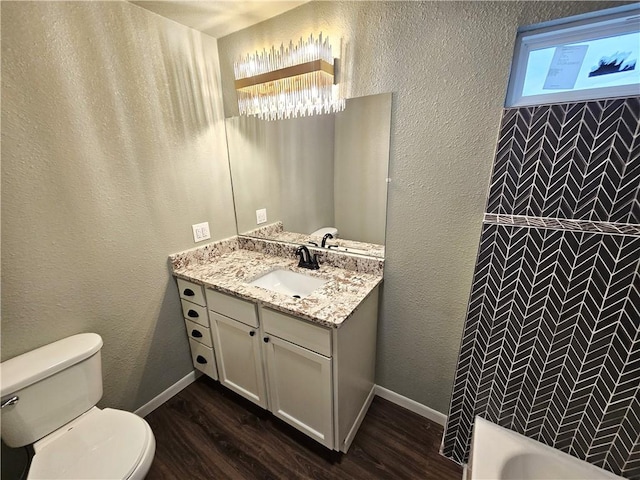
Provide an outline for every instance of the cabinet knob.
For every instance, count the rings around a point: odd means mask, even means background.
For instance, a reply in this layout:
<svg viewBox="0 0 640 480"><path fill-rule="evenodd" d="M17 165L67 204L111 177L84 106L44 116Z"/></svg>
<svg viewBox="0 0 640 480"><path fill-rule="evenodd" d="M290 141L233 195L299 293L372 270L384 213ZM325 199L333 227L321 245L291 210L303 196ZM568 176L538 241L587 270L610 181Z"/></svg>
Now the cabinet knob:
<svg viewBox="0 0 640 480"><path fill-rule="evenodd" d="M191 335L196 338L201 338L203 336L201 332L197 330L193 329L195 330L192 330Z"/></svg>
<svg viewBox="0 0 640 480"><path fill-rule="evenodd" d="M266 344L267 343L269 342L269 337L264 337L263 340Z"/></svg>
<svg viewBox="0 0 640 480"><path fill-rule="evenodd" d="M199 316L198 312L192 309L190 309L189 311L188 309L187 315L192 318L198 318Z"/></svg>
<svg viewBox="0 0 640 480"><path fill-rule="evenodd" d="M252 337L254 336L256 332L252 330L249 332L250 337L251 336Z"/></svg>
<svg viewBox="0 0 640 480"><path fill-rule="evenodd" d="M206 358L200 355L199 354L196 358L196 362L200 364L206 364L207 362Z"/></svg>
<svg viewBox="0 0 640 480"><path fill-rule="evenodd" d="M188 288L183 291L183 292L185 296L189 296L190 297L195 295L194 291Z"/></svg>

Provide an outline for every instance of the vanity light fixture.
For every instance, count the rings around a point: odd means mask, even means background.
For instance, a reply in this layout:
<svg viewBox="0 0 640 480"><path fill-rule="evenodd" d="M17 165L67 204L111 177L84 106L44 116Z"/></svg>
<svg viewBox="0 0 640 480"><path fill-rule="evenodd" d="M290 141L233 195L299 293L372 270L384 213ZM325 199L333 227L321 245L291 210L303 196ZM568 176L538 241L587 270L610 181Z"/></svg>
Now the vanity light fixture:
<svg viewBox="0 0 640 480"><path fill-rule="evenodd" d="M283 119L337 112L344 110L346 101L341 96L338 86L335 82L334 67L337 59L333 59L331 43L320 34L318 39L314 39L312 34L305 43L301 38L296 46L291 41L286 49L283 44L278 51L273 47L268 51L245 56L234 63L235 83L240 115L256 116L262 119L270 120Z"/></svg>

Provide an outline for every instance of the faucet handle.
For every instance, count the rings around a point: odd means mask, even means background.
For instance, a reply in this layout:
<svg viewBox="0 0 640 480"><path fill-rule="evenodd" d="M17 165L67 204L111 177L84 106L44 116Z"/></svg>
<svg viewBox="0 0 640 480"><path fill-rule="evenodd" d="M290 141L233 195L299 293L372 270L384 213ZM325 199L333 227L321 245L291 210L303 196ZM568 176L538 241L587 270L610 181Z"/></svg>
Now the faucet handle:
<svg viewBox="0 0 640 480"><path fill-rule="evenodd" d="M310 269L319 269L318 254L314 254L313 257L306 245L303 245L298 247L295 251L295 255L300 257L298 267Z"/></svg>
<svg viewBox="0 0 640 480"><path fill-rule="evenodd" d="M310 254L308 248L303 245L298 247L295 251L295 255L300 257L298 265L299 267L306 268L310 261Z"/></svg>

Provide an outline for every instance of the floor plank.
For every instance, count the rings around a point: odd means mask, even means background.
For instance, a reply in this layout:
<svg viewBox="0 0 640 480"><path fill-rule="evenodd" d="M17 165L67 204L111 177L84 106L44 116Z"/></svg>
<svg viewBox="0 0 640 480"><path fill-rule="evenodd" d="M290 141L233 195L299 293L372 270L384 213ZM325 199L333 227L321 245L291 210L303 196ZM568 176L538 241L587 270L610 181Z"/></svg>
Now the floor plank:
<svg viewBox="0 0 640 480"><path fill-rule="evenodd" d="M347 455L330 451L274 417L210 379L203 376L146 417L154 432L157 444L155 458L147 479L307 479L387 479L460 480L462 468L438 454L442 431L441 426L379 397L375 398Z"/></svg>

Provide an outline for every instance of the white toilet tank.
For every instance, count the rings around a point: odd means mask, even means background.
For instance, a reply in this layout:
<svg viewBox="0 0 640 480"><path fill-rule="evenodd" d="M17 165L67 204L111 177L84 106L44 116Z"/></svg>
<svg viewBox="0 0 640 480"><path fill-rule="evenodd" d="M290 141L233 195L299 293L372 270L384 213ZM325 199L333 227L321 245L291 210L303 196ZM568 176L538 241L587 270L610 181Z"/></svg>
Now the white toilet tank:
<svg viewBox="0 0 640 480"><path fill-rule="evenodd" d="M72 336L44 346L1 363L0 368L0 391L3 404L13 397L19 397L16 402L1 408L1 435L4 442L11 447L18 447L33 443L57 429L95 406L102 396L102 375L100 350L103 344L101 337L94 333L85 333Z"/></svg>

